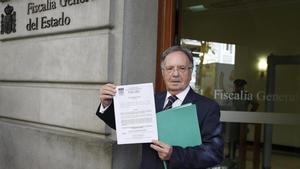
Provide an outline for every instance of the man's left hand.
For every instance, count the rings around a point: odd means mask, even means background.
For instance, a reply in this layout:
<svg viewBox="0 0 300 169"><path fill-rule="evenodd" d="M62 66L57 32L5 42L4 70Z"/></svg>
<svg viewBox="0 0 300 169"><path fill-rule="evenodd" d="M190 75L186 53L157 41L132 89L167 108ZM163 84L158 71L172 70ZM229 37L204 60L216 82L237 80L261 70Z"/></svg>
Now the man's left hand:
<svg viewBox="0 0 300 169"><path fill-rule="evenodd" d="M173 147L167 144L157 140L153 140L151 145L149 146L153 149L157 151L160 159L163 160L169 160L171 156L173 148L171 148Z"/></svg>

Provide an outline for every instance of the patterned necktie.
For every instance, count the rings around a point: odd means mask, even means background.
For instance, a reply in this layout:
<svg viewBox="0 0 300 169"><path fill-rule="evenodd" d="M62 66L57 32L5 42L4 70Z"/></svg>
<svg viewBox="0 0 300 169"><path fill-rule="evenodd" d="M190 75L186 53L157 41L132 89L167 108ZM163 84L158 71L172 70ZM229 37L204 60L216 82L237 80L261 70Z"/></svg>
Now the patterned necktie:
<svg viewBox="0 0 300 169"><path fill-rule="evenodd" d="M172 108L172 104L178 99L176 95L172 95L168 97L168 102L164 108L162 109L165 110Z"/></svg>

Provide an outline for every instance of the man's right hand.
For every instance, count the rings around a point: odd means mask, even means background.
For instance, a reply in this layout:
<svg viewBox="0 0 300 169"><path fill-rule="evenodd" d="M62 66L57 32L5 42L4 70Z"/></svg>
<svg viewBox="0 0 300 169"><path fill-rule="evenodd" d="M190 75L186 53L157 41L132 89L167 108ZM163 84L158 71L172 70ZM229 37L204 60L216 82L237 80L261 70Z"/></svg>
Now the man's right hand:
<svg viewBox="0 0 300 169"><path fill-rule="evenodd" d="M102 105L104 108L110 105L112 102L113 97L116 93L116 86L113 84L107 84L103 86L100 89L100 101Z"/></svg>

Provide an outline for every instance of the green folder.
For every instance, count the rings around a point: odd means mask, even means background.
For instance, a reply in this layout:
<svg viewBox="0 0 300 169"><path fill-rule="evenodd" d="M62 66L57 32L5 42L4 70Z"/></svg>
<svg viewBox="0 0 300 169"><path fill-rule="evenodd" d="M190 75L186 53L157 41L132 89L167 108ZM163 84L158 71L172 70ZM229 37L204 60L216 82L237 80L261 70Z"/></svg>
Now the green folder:
<svg viewBox="0 0 300 169"><path fill-rule="evenodd" d="M158 136L159 140L173 146L180 146L184 148L190 146L196 146L202 144L202 138L201 140L200 130L198 122L196 106L193 104L185 104L185 105L162 111L157 113L157 120ZM164 169L168 169L165 161L163 161Z"/></svg>
<svg viewBox="0 0 300 169"><path fill-rule="evenodd" d="M198 122L196 106L193 104L187 104L181 106L166 110L157 113L157 118L158 136L159 140L160 140L170 145L175 146L179 146L183 147L194 146L202 144L202 140L201 138L199 124Z"/></svg>

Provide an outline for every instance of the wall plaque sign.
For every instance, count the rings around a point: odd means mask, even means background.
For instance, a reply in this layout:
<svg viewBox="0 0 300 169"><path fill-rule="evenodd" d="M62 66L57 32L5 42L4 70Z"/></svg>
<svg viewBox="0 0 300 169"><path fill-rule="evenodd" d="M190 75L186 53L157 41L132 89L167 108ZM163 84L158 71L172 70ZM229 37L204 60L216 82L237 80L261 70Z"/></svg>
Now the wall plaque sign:
<svg viewBox="0 0 300 169"><path fill-rule="evenodd" d="M94 29L102 27L109 27L110 0L12 0L0 3L1 25L0 40L5 40L24 37L58 33L61 32L66 32L87 29Z"/></svg>

